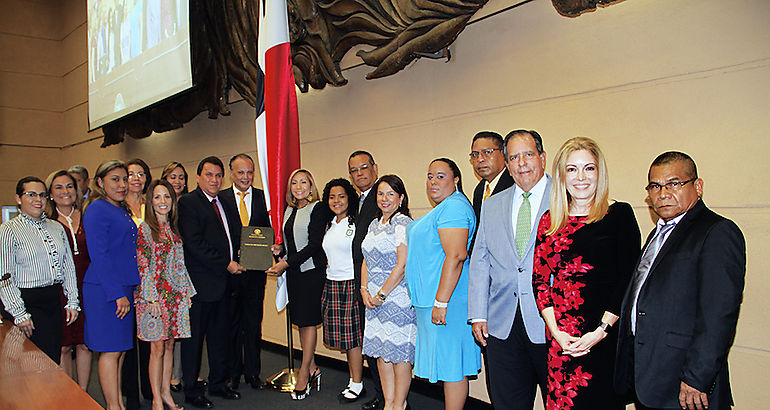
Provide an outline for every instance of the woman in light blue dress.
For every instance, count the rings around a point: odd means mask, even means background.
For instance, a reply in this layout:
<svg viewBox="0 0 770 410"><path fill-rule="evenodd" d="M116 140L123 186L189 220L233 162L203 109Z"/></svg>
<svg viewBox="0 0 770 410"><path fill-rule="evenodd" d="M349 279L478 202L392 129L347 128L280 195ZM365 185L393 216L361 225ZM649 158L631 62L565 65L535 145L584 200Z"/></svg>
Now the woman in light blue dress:
<svg viewBox="0 0 770 410"><path fill-rule="evenodd" d="M448 158L439 158L430 163L427 175L427 189L430 199L436 204L433 210L407 225L407 255L406 278L417 319L417 342L415 358L415 375L433 382L444 381L445 409L462 409L468 394L468 377L477 375L481 367L480 349L473 339L471 327L467 322L468 276L468 250L476 222L471 204L462 192L461 174L456 164Z"/></svg>
<svg viewBox="0 0 770 410"><path fill-rule="evenodd" d="M394 175L384 175L376 184L373 191L377 196L378 215L369 225L367 234L362 244L364 259L361 276L362 284L362 300L367 308L363 347L363 353L370 357L378 358L377 367L380 377L386 410L405 408L412 376L416 337L416 320L404 279L406 260L406 227L411 220L408 207L408 197L401 179Z"/></svg>

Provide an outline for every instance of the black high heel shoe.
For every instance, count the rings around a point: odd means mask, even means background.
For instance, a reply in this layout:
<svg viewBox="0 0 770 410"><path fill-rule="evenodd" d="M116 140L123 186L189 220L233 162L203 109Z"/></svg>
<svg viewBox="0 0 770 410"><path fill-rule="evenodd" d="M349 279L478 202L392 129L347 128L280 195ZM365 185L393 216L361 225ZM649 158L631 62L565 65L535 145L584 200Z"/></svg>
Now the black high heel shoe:
<svg viewBox="0 0 770 410"><path fill-rule="evenodd" d="M309 382L303 390L298 390L295 388L291 393L291 399L294 400L303 400L309 396L311 391L310 384Z"/></svg>
<svg viewBox="0 0 770 410"><path fill-rule="evenodd" d="M312 390L311 386L315 376L315 372L313 375L309 375L308 380L304 389L299 390L295 388L291 393L291 400L303 400L310 395Z"/></svg>
<svg viewBox="0 0 770 410"><path fill-rule="evenodd" d="M314 383L316 387L316 391L320 391L321 385L321 377L322 373L320 369L321 368L316 368L316 370L311 374L308 382L308 386L312 389Z"/></svg>

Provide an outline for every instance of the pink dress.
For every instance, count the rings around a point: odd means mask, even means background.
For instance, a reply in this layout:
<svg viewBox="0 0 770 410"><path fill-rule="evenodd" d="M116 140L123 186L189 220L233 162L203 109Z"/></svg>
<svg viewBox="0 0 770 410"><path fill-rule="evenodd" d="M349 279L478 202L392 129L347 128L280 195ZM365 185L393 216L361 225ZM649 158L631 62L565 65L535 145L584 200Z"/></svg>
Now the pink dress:
<svg viewBox="0 0 770 410"><path fill-rule="evenodd" d="M150 226L143 222L139 227L137 238L137 260L141 282L135 293L135 303L137 319L137 338L146 341L156 341L191 337L189 316L190 298L196 293L185 266L181 239L173 233L168 224L161 224L159 241L153 241ZM150 302L160 303L160 316L151 315Z"/></svg>

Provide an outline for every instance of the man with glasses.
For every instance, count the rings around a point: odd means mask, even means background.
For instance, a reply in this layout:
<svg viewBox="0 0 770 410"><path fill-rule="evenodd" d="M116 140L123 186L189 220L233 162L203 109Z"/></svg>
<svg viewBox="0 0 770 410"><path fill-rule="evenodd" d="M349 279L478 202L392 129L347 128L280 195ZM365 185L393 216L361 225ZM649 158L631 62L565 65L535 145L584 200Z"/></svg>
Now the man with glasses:
<svg viewBox="0 0 770 410"><path fill-rule="evenodd" d="M24 177L17 184L15 198L20 210L20 215L0 225L0 298L6 311L13 317L14 324L39 348L56 363L60 363L63 324L69 325L77 319L79 307L75 268L66 233L62 225L47 218L44 212L47 198L46 187L40 179L35 177ZM60 297L62 285L67 302L62 313Z"/></svg>
<svg viewBox="0 0 770 410"><path fill-rule="evenodd" d="M470 160L475 172L481 179L474 190L473 195L473 207L477 220L479 219L483 202L491 196L512 186L514 181L507 169L503 152L503 139L501 135L495 132L489 131L481 131L473 137L470 155ZM473 240L470 248L473 249ZM475 241L475 231L473 236Z"/></svg>
<svg viewBox="0 0 770 410"><path fill-rule="evenodd" d="M378 168L372 156L369 152L359 150L354 152L349 156L348 167L351 180L361 195L356 202L359 208L355 223L355 233L352 246L354 269L355 289L361 289L361 272L363 257L361 245L368 231L369 224L375 217L377 209L377 192L371 192L378 178ZM367 410L379 409L384 403L377 365L377 359L366 356L366 360L375 386L375 397L362 405L362 409ZM362 322L361 329L363 333L365 322L365 316L361 315ZM359 303L363 303L360 292L356 292ZM365 310L362 305L361 312Z"/></svg>
<svg viewBox="0 0 770 410"><path fill-rule="evenodd" d="M659 219L656 227L649 235L635 273L625 295L620 321L615 376L615 388L635 401L637 409L659 408L672 409L725 409L732 405L727 358L734 337L744 285L746 257L744 238L739 228L731 221L708 209L701 198L703 193L703 181L698 177L695 163L687 154L671 151L662 154L654 160L649 171L647 190L649 203Z"/></svg>

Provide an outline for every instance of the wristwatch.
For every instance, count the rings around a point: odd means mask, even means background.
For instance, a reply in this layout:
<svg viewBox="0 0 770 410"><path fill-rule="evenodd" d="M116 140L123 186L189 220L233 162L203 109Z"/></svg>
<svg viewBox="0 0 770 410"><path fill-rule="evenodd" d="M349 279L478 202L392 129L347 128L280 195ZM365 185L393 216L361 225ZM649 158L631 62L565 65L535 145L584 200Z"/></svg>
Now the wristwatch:
<svg viewBox="0 0 770 410"><path fill-rule="evenodd" d="M602 321L599 326L604 332L609 332L609 327L610 329L611 325L607 323Z"/></svg>
<svg viewBox="0 0 770 410"><path fill-rule="evenodd" d="M385 302L387 296L380 291L379 290L375 296L378 299L382 302Z"/></svg>

